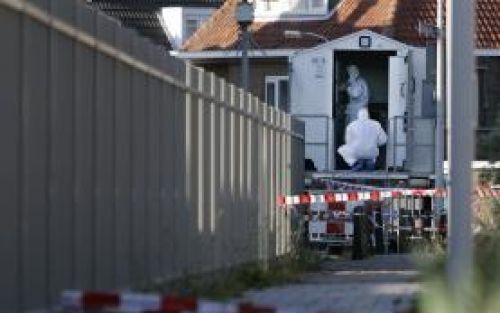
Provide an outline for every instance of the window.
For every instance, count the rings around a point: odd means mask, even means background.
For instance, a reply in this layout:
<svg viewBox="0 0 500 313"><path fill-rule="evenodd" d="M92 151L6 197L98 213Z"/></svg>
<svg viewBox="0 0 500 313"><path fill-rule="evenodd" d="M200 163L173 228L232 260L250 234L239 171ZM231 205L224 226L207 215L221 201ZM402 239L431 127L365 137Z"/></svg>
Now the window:
<svg viewBox="0 0 500 313"><path fill-rule="evenodd" d="M281 0L260 0L255 3L256 10L257 12L262 11L260 12L272 13L278 11L282 11L283 9L283 1Z"/></svg>
<svg viewBox="0 0 500 313"><path fill-rule="evenodd" d="M265 10L267 11L271 11L272 9L277 7L277 5L279 5L280 0L265 0Z"/></svg>
<svg viewBox="0 0 500 313"><path fill-rule="evenodd" d="M185 29L185 39L187 39L189 38L195 33L199 26L199 20L195 19L188 19L186 20Z"/></svg>
<svg viewBox="0 0 500 313"><path fill-rule="evenodd" d="M311 9L323 8L324 4L325 6L325 1L321 0L310 0L311 4Z"/></svg>
<svg viewBox="0 0 500 313"><path fill-rule="evenodd" d="M255 5L256 9L256 15L264 17L273 16L282 17L283 14L288 15L317 15L326 14L328 11L328 0L257 0Z"/></svg>
<svg viewBox="0 0 500 313"><path fill-rule="evenodd" d="M500 93L498 88L500 81L500 57L480 57L477 59L478 65L477 71L478 83L478 125L476 140L476 159L481 160L500 160L500 146L497 144L500 140Z"/></svg>
<svg viewBox="0 0 500 313"><path fill-rule="evenodd" d="M289 0L289 9L291 13L294 12L303 12L307 11L308 7L308 2L311 0Z"/></svg>
<svg viewBox="0 0 500 313"><path fill-rule="evenodd" d="M289 107L288 103L289 99L289 84L287 76L267 76L265 83L265 99L267 104L274 107L286 112L289 112Z"/></svg>

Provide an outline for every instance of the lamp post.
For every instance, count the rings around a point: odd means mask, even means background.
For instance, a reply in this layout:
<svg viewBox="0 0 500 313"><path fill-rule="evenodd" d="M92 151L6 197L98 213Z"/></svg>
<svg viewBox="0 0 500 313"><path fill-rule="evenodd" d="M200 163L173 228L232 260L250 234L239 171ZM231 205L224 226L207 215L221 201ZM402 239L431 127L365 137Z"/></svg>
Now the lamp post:
<svg viewBox="0 0 500 313"><path fill-rule="evenodd" d="M249 91L249 77L250 73L249 64L249 59L248 54L250 38L249 37L249 28L254 18L254 10L253 5L246 0L241 0L238 4L236 15L237 21L240 27L242 34L242 57L241 86L245 91Z"/></svg>
<svg viewBox="0 0 500 313"><path fill-rule="evenodd" d="M435 171L435 186L437 189L441 189L445 188L444 173L444 160L445 140L444 136L445 130L445 110L446 102L445 98L446 90L446 74L445 41L444 14L444 0L437 0L436 41L436 51L437 57L436 68L436 132ZM444 209L444 199L437 199L436 204L436 213L440 214Z"/></svg>
<svg viewBox="0 0 500 313"><path fill-rule="evenodd" d="M475 21L474 14L476 1L470 0L459 1L447 0L446 5L447 16L446 20L447 74L447 110L449 175L450 179L449 188L449 210L448 217L449 249L447 266L449 286L460 301L468 301L467 297L463 298L469 290L462 290L471 282L472 266L471 197L471 163L473 158L474 144L474 114L477 103L476 90L474 86L477 82L475 78L474 57L474 29Z"/></svg>

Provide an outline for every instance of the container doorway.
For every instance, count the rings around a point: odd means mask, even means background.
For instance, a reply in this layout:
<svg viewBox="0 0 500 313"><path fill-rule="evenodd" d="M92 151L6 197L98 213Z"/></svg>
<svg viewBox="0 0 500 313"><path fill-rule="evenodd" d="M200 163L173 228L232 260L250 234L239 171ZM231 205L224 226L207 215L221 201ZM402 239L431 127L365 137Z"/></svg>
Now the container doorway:
<svg viewBox="0 0 500 313"><path fill-rule="evenodd" d="M344 143L345 129L347 125L346 109L349 102L349 98L347 92L338 87L344 84L348 81L347 68L350 65L356 65L360 71L360 76L366 80L370 95L368 107L371 118L379 121L386 132L388 128L389 78L389 58L396 55L396 51L340 51L336 50L334 54L334 82L333 109L335 148L334 152L335 156L335 170L346 170L350 168L336 151ZM380 155L377 160L376 169L381 170L386 169L386 147L380 148Z"/></svg>

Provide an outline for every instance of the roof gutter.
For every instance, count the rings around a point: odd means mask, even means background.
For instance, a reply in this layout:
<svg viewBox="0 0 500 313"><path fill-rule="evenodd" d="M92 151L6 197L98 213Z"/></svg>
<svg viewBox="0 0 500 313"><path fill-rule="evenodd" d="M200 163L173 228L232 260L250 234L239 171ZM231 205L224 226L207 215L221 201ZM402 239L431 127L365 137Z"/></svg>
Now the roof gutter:
<svg viewBox="0 0 500 313"><path fill-rule="evenodd" d="M476 56L485 57L489 56L494 57L499 57L500 55L500 49L477 49L476 48L475 53Z"/></svg>
<svg viewBox="0 0 500 313"><path fill-rule="evenodd" d="M215 50L213 51L198 51L194 52L180 51L170 51L171 55L182 59L191 60L214 59L233 59L241 57L241 51L235 50ZM319 47L315 47L311 48L285 49L269 49L251 50L249 53L249 57L254 58L265 58L288 57L292 56L300 51L312 49L316 49ZM485 57L489 56L494 57L500 57L500 49L475 49L475 55Z"/></svg>
<svg viewBox="0 0 500 313"><path fill-rule="evenodd" d="M172 51L169 53L173 56L183 59L191 60L210 59L226 59L241 58L241 51L237 50L216 50L212 51L198 51L194 52L182 51ZM258 50L249 50L249 57L254 58L265 58L288 57L303 49L260 49Z"/></svg>

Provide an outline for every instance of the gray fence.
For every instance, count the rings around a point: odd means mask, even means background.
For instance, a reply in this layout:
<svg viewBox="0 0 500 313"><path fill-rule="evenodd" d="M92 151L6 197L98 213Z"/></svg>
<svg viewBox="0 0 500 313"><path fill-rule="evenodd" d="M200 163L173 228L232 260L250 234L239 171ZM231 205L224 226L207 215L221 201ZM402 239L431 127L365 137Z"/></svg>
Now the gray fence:
<svg viewBox="0 0 500 313"><path fill-rule="evenodd" d="M57 302L60 291L67 288L90 289L110 289L136 286L160 279L171 279L187 274L208 272L251 261L261 261L286 253L290 248L290 216L275 206L277 194L300 191L302 185L303 153L303 126L287 115L265 106L256 98L214 76L168 56L166 52L102 15L87 8L83 1L59 0L0 0L0 140L2 149L0 159L0 312L22 312L51 307Z"/></svg>

